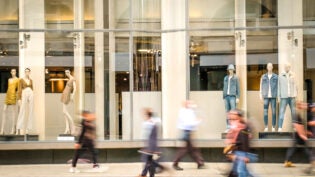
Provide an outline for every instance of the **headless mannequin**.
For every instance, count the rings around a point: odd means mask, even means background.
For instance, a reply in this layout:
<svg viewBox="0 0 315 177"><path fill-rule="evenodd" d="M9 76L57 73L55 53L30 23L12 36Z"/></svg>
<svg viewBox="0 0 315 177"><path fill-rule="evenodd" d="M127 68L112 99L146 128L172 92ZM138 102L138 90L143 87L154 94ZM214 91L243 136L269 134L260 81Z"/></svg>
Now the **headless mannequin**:
<svg viewBox="0 0 315 177"><path fill-rule="evenodd" d="M14 89L10 91L9 92L9 88L8 88L7 95L7 97L3 108L2 121L0 134L5 134L4 128L5 126L7 117L6 116L7 109L8 107L12 107L13 108L12 115L12 121L11 130L10 134L15 134L16 122L16 113L17 109L16 104L16 98L18 83L18 78L16 75L16 69L11 69L11 78L9 78L8 83L9 85L12 84L10 89ZM9 99L14 99L12 100L7 100ZM8 95L8 94L12 94L10 95ZM9 97L11 98L8 98Z"/></svg>
<svg viewBox="0 0 315 177"><path fill-rule="evenodd" d="M25 74L24 78L20 79L19 88L19 94L18 103L20 107L19 116L18 115L17 126L17 130L16 134L20 134L20 130L23 129L25 134L28 134L28 131L32 128L33 110L33 83L31 78L30 77L30 72L31 72L29 68L26 68L25 70ZM24 118L26 117L26 109L28 105L28 118ZM26 120L26 124L25 122Z"/></svg>
<svg viewBox="0 0 315 177"><path fill-rule="evenodd" d="M73 119L69 113L67 106L69 102L69 101L73 101L74 96L76 91L76 84L73 76L71 75L70 70L65 70L65 74L68 78L69 79L63 92L61 102L62 100L63 106L63 113L65 120L66 125L65 129L64 134L73 134L74 132L74 123ZM71 92L72 90L72 94Z"/></svg>

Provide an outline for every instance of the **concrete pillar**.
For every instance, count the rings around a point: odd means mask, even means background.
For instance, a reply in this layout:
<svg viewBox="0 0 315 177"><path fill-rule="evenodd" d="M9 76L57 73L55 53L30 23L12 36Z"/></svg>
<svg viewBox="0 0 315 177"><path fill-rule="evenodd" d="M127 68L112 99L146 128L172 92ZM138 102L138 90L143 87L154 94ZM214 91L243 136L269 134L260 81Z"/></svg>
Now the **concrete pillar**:
<svg viewBox="0 0 315 177"><path fill-rule="evenodd" d="M176 125L178 116L178 112L181 106L183 101L187 98L188 92L187 82L188 78L187 76L188 68L187 63L188 57L187 34L184 30L179 32L162 33L162 40L161 44L163 53L162 54L162 120L163 138L177 138L177 130ZM162 0L161 10L162 8L161 16L162 30L175 29L181 29L185 28L187 23L186 21L187 11L186 13L187 4L182 0Z"/></svg>
<svg viewBox="0 0 315 177"><path fill-rule="evenodd" d="M247 56L246 49L247 51L246 44L246 30L238 30L236 31L235 32L235 54L236 74L240 80L240 101L237 106L239 108L245 111L247 110ZM236 0L235 3L235 27L246 27L246 1L244 0Z"/></svg>
<svg viewBox="0 0 315 177"><path fill-rule="evenodd" d="M96 125L97 135L98 139L103 140L104 140L104 33L102 32L95 32L95 62L94 60L95 66L95 102L97 121ZM102 0L96 0L94 1L95 17L95 29L103 29L104 27L104 7L103 3L107 3Z"/></svg>
<svg viewBox="0 0 315 177"><path fill-rule="evenodd" d="M46 131L45 122L45 61L45 47L45 36L43 32L19 32L19 41L20 45L19 50L19 77L24 77L24 69L28 66L31 70L31 78L33 79L34 105L34 109L33 128L34 130L29 133L34 133L39 134L40 140L44 140ZM45 29L44 6L44 0L19 0L19 29Z"/></svg>
<svg viewBox="0 0 315 177"><path fill-rule="evenodd" d="M295 74L296 79L298 87L298 93L297 100L303 100L303 86L304 82L303 71L303 29L278 29L278 48L279 56L278 60L279 66L279 73L284 72L284 64L287 62L291 63L292 70ZM303 25L303 1L289 0L278 0L278 26L286 26ZM292 126L291 126L291 114L289 114L289 108L287 108L284 120L284 131L291 130Z"/></svg>
<svg viewBox="0 0 315 177"><path fill-rule="evenodd" d="M118 97L116 94L116 81L115 56L116 52L115 51L115 44L116 46L115 37L115 33L110 31L109 36L109 60L107 66L108 66L109 76L108 82L109 86L109 102L112 104L109 104L109 111L110 109L109 118L110 118L109 123L109 129L110 139L116 139L118 134ZM108 10L110 15L109 16L109 28L113 30L116 26L115 15L115 4L114 0L110 0L109 2L109 6ZM130 126L126 126L123 131L123 139L130 139L129 134L124 132L130 132L129 128ZM123 124L125 124L125 122L130 120L125 119L123 120ZM130 121L126 124L130 125ZM128 131L124 130L127 127Z"/></svg>
<svg viewBox="0 0 315 177"><path fill-rule="evenodd" d="M84 105L85 83L85 46L84 33L82 32L76 32L73 34L74 52L74 76L76 80L77 92L76 90L75 101L75 112L77 112L84 109ZM75 0L74 3L74 29L84 29L84 0Z"/></svg>

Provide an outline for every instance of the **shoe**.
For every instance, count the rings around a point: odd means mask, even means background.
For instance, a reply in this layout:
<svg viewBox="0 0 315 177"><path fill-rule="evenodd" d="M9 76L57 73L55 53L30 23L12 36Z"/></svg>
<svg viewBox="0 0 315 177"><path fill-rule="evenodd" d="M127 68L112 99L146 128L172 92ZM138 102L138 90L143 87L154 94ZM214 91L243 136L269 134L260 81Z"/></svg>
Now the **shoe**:
<svg viewBox="0 0 315 177"><path fill-rule="evenodd" d="M227 129L223 132L226 133L230 132L229 131L229 129Z"/></svg>
<svg viewBox="0 0 315 177"><path fill-rule="evenodd" d="M278 128L278 132L282 132L282 128Z"/></svg>
<svg viewBox="0 0 315 177"><path fill-rule="evenodd" d="M265 127L264 130L264 132L268 132L268 127Z"/></svg>
<svg viewBox="0 0 315 177"><path fill-rule="evenodd" d="M71 167L69 170L70 173L79 173L80 171L74 167Z"/></svg>
<svg viewBox="0 0 315 177"><path fill-rule="evenodd" d="M206 169L206 166L203 164L198 164L197 170L198 169Z"/></svg>
<svg viewBox="0 0 315 177"><path fill-rule="evenodd" d="M183 168L182 168L177 165L173 165L173 168L178 171L183 171Z"/></svg>
<svg viewBox="0 0 315 177"><path fill-rule="evenodd" d="M272 128L272 132L275 132L275 128L273 126Z"/></svg>
<svg viewBox="0 0 315 177"><path fill-rule="evenodd" d="M290 161L285 161L284 166L285 167L295 167L295 165L292 165L294 164Z"/></svg>
<svg viewBox="0 0 315 177"><path fill-rule="evenodd" d="M93 168L100 168L99 164L93 164Z"/></svg>

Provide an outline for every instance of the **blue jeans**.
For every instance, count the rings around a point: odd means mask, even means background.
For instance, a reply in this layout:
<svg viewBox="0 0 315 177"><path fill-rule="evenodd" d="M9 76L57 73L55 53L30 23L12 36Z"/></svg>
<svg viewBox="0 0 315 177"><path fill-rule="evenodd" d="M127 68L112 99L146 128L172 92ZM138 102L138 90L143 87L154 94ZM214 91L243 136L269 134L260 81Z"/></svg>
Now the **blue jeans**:
<svg viewBox="0 0 315 177"><path fill-rule="evenodd" d="M271 104L272 116L272 126L275 127L276 125L276 98L264 98L264 122L265 126L268 126L268 114L269 104Z"/></svg>
<svg viewBox="0 0 315 177"><path fill-rule="evenodd" d="M281 128L282 128L283 120L284 120L284 116L287 105L289 105L291 112L291 119L293 119L295 115L295 104L296 102L294 97L289 97L291 98L281 98L280 100L280 104L279 119L279 123L278 127Z"/></svg>
<svg viewBox="0 0 315 177"><path fill-rule="evenodd" d="M258 160L258 158L256 154L249 153L241 151L235 151L234 153L236 156L236 160L234 161L233 168L235 169L233 169L238 175L238 177L247 177L252 176L249 172L246 166L246 164L244 160L246 158L248 158L250 163L259 161Z"/></svg>
<svg viewBox="0 0 315 177"><path fill-rule="evenodd" d="M226 112L230 112L228 111L232 110L236 108L236 96L232 96L228 95L224 98L225 104L225 105ZM227 118L226 122L227 120L227 128L229 127L229 123Z"/></svg>

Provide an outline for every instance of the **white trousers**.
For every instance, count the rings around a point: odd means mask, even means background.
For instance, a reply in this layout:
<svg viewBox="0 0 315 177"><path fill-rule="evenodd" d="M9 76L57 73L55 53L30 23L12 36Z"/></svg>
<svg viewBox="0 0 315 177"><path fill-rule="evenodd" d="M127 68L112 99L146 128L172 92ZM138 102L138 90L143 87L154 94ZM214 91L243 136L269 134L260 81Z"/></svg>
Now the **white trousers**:
<svg viewBox="0 0 315 177"><path fill-rule="evenodd" d="M24 129L24 128L26 124L26 129L28 130L32 129L33 117L33 90L27 87L23 90L22 91L22 97L20 109L17 122L17 129ZM25 117L27 117L26 112L27 106L28 108L28 118ZM24 122L27 121L27 123Z"/></svg>

